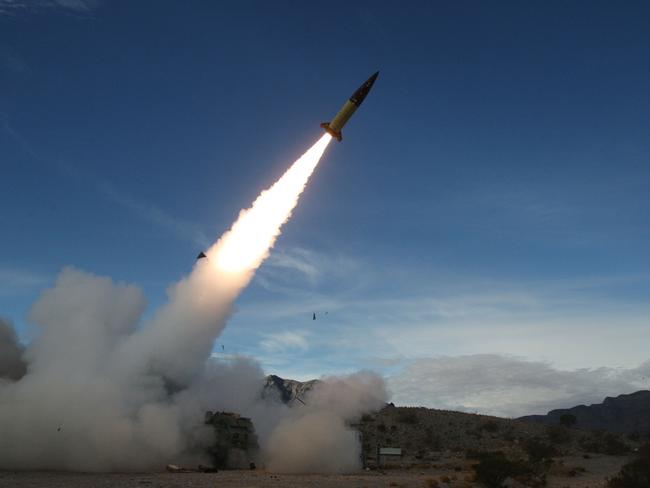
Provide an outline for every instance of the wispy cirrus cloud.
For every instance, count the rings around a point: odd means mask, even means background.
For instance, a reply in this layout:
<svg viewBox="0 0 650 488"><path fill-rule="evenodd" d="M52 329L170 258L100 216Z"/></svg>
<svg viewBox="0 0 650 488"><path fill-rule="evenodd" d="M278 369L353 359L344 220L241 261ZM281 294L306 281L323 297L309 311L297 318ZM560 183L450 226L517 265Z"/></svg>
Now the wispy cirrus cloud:
<svg viewBox="0 0 650 488"><path fill-rule="evenodd" d="M312 284L303 272L292 273L289 267L264 267L261 277L268 278L268 284L255 280L264 290L253 302L243 304L232 320L233 326L228 330L229 340L248 344L247 353L262 358L265 366L272 365L277 374L284 375L284 368L296 369L295 363L326 374L336 367L350 369L368 367L391 375L416 359L441 356L510 355L547 364L565 371L589 368L632 368L648 359L647 329L650 306L643 300L633 298L643 296L650 287L650 276L641 273L628 274L577 275L563 279L511 280L438 269L433 274L429 270L395 269L388 265L374 266L362 258L353 259L353 266L337 266L338 258L312 251L302 254L317 271L318 280ZM258 326L263 333L306 328L310 331L308 351L286 349L282 355L284 363L244 336ZM239 323L246 334L238 334ZM312 320L312 312L317 312L317 320Z"/></svg>
<svg viewBox="0 0 650 488"><path fill-rule="evenodd" d="M278 353L290 350L304 352L309 349L309 344L307 338L308 334L307 331L299 330L286 330L274 333L266 334L264 339L260 343L261 348L270 353Z"/></svg>
<svg viewBox="0 0 650 488"><path fill-rule="evenodd" d="M102 4L102 0L0 0L0 15L14 15L40 13L46 13L52 11L58 11L77 14L78 15L89 15Z"/></svg>
<svg viewBox="0 0 650 488"><path fill-rule="evenodd" d="M51 278L45 274L4 264L0 264L0 295L7 295L22 291L26 289L33 289L41 287L50 282Z"/></svg>
<svg viewBox="0 0 650 488"><path fill-rule="evenodd" d="M359 264L356 260L340 255L332 255L298 246L282 247L274 249L255 277L255 282L266 290L276 294L294 298L298 296L305 298L309 295L313 295L315 291L331 282L345 280L348 286L355 286L362 274L356 273L359 269ZM314 308L316 312L322 308Z"/></svg>
<svg viewBox="0 0 650 488"><path fill-rule="evenodd" d="M311 282L315 283L321 275L322 271L318 266L316 254L308 249L297 247L286 249L281 249L273 252L266 261L266 266L283 272L290 271L298 272Z"/></svg>
<svg viewBox="0 0 650 488"><path fill-rule="evenodd" d="M180 239L187 241L201 248L207 247L211 241L199 225L176 217L157 206L153 204L136 198L118 189L107 181L70 164L55 163L55 167L64 175L83 185L93 187L103 196L112 202L126 209L138 218L155 225L173 234ZM22 133L14 128L6 119L0 121L0 130L6 134L27 155L36 162L45 162L33 145Z"/></svg>
<svg viewBox="0 0 650 488"><path fill-rule="evenodd" d="M100 190L109 200L125 208L141 219L158 226L174 234L178 237L188 241L201 248L206 248L210 243L210 241L200 226L194 223L182 220L175 217L152 204L137 199L118 190L110 184L106 182L98 182L98 186Z"/></svg>

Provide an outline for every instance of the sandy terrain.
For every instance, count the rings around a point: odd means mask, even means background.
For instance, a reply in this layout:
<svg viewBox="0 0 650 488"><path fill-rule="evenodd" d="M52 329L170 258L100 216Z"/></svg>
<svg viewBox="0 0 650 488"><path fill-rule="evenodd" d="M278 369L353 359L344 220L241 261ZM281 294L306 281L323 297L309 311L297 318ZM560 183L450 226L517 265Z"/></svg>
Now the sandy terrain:
<svg viewBox="0 0 650 488"><path fill-rule="evenodd" d="M225 471L213 474L203 473L155 473L103 474L28 472L0 472L0 488L186 488L278 488L282 487L311 488L370 488L375 487L398 488L427 488L434 485L432 480L439 481L439 488L459 488L480 487L478 483L471 482L472 474L468 466L463 464L461 471L456 471L452 465L423 469L407 469L389 470L384 473L373 471L347 475L298 475L274 474L261 471ZM604 487L606 478L616 473L628 458L609 456L595 456L590 459L580 457L564 458L562 464L557 464L550 472L548 488L574 487L579 488L593 488ZM585 471L580 470L575 467L583 467Z"/></svg>

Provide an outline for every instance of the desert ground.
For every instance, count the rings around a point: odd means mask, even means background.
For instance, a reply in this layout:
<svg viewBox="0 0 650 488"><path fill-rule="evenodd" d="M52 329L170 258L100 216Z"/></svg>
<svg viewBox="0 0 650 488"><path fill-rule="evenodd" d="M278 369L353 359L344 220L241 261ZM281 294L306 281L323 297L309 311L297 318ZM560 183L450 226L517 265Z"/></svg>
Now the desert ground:
<svg viewBox="0 0 650 488"><path fill-rule="evenodd" d="M285 487L308 488L370 488L374 487L397 488L478 488L482 485L474 481L471 465L462 459L458 461L436 466L406 469L393 469L382 471L366 471L354 474L331 475L309 474L276 474L263 471L222 471L218 473L116 473L107 474L46 472L0 472L0 487L5 488L205 488L276 488ZM629 458L624 456L595 455L588 459L578 456L558 459L550 472L547 487L552 488L596 488L606 486L606 479L614 475Z"/></svg>

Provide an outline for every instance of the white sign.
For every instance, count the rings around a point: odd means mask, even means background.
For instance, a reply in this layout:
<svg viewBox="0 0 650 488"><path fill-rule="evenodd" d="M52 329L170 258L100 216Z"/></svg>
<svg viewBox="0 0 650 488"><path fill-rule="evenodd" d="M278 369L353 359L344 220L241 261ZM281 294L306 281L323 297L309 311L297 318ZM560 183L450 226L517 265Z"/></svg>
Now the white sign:
<svg viewBox="0 0 650 488"><path fill-rule="evenodd" d="M400 456L402 455L402 451L401 448L385 447L381 447L379 450L379 454L381 455Z"/></svg>

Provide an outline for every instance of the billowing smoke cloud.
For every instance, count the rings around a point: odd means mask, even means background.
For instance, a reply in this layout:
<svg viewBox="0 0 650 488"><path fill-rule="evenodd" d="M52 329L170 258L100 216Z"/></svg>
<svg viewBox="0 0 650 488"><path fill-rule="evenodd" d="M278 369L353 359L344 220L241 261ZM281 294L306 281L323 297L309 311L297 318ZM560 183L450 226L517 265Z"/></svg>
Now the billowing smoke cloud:
<svg viewBox="0 0 650 488"><path fill-rule="evenodd" d="M379 409L384 405L388 397L383 380L373 373L363 372L344 377L333 377L324 379L307 395L304 406L294 409L284 417L271 433L266 446L268 461L268 468L273 471L292 473L306 472L327 473L350 472L360 468L361 446L357 431L351 428L349 423L359 418L362 413Z"/></svg>
<svg viewBox="0 0 650 488"><path fill-rule="evenodd" d="M271 460L279 469L296 470L282 453L283 446L304 435L305 429L292 430L291 425L313 424L318 433L328 434L321 444L354 453L354 439L345 422L365 409L380 405L385 394L377 380L365 375L327 383L313 395L313 405L298 414L283 406L266 405L259 400L263 374L258 365L245 359L222 365L209 360L215 337L222 331L233 302L270 251L331 138L326 134L247 210L242 211L234 226L206 252L208 258L198 261L191 274L170 288L168 301L145 324L140 321L146 305L142 292L134 285L121 284L69 267L60 273L53 288L45 291L29 312L29 320L40 328L36 337L23 352L11 328L0 323L0 346L3 352L2 372L11 381L0 382L0 468L108 471L158 469L168 462L196 462L212 439L211 429L202 424L204 410L234 410L253 417ZM349 469L352 465L338 460L326 466L305 461L306 469ZM371 387L379 392L370 397Z"/></svg>
<svg viewBox="0 0 650 488"><path fill-rule="evenodd" d="M0 382L3 380L18 380L24 376L26 372L26 363L23 357L24 350L23 346L19 343L17 336L10 322L0 317Z"/></svg>

